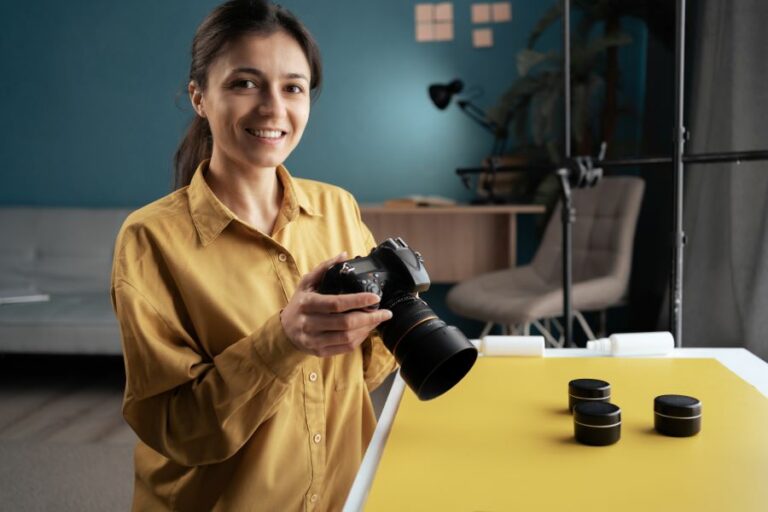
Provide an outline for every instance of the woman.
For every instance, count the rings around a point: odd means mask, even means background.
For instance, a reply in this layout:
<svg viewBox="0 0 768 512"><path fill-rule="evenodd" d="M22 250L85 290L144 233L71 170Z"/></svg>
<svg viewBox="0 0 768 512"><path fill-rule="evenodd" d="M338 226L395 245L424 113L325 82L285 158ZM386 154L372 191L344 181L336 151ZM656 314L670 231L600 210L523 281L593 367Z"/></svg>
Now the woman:
<svg viewBox="0 0 768 512"><path fill-rule="evenodd" d="M135 452L134 510L333 510L341 508L376 423L368 394L395 368L394 360L371 330L392 316L388 310L363 310L379 301L375 294L320 295L313 290L327 267L349 255L366 254L375 244L351 195L334 186L291 177L282 164L301 139L310 112L310 94L319 90L322 69L316 43L297 19L284 9L261 1L232 0L216 8L199 27L193 41L189 96L197 115L176 155L177 191L129 215L117 239L112 279L112 299L122 332L127 381L122 413L140 439Z"/></svg>

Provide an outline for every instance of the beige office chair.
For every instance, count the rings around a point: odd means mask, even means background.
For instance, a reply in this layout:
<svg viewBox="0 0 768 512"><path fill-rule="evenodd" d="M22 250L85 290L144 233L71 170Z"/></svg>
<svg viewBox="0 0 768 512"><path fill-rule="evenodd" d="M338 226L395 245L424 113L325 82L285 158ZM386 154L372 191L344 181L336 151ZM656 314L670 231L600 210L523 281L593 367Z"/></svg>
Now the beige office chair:
<svg viewBox="0 0 768 512"><path fill-rule="evenodd" d="M573 189L572 197L576 215L572 239L572 303L575 317L590 339L596 338L581 312L604 311L609 307L622 304L627 295L631 266L633 241L645 184L640 177L605 177L595 188ZM454 286L448 293L447 304L450 309L462 316L487 322L480 337L489 333L494 324L501 324L502 332L528 334L532 324L543 334L549 345L563 347L563 328L556 318L563 315L561 239L561 203L550 218L542 242L530 264L477 276Z"/></svg>

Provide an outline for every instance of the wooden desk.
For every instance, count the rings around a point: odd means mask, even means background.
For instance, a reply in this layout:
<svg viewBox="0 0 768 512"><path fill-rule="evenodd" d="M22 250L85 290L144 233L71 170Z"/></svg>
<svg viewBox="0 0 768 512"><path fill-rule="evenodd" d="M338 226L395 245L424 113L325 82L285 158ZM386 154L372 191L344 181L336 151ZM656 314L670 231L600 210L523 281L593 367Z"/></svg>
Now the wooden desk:
<svg viewBox="0 0 768 512"><path fill-rule="evenodd" d="M362 205L361 210L362 217L378 242L390 237L401 237L415 250L421 253L433 283L448 283L457 282L483 273L515 266L516 262L516 214L540 214L546 210L543 205L506 205L427 207L386 207L375 205Z"/></svg>

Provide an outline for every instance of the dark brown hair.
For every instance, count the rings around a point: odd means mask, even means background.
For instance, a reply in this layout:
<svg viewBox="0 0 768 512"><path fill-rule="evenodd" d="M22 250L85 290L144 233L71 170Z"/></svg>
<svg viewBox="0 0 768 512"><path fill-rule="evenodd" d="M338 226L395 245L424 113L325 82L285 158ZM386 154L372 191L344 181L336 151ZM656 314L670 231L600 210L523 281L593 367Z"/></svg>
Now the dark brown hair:
<svg viewBox="0 0 768 512"><path fill-rule="evenodd" d="M230 0L216 7L205 19L197 29L192 44L189 80L194 81L203 92L207 86L207 77L209 68L227 44L235 41L246 34L262 34L267 35L283 30L293 37L300 45L310 66L310 90L313 97L317 97L322 80L322 65L319 49L313 37L302 23L289 11L266 0ZM197 167L202 160L210 158L212 150L212 136L207 119L196 115L189 127L174 156L175 189L188 185Z"/></svg>

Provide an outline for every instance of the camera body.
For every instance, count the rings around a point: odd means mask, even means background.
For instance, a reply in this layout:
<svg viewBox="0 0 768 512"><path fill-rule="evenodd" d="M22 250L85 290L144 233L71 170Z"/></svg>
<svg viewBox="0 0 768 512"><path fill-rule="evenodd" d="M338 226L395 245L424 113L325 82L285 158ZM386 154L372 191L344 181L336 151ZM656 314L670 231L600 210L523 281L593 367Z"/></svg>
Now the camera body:
<svg viewBox="0 0 768 512"><path fill-rule="evenodd" d="M319 286L319 293L340 294L366 292L374 293L382 297L378 305L392 311L392 318L377 327L385 345L399 363L401 376L421 400L428 400L441 395L461 380L476 362L477 350L461 331L455 327L446 325L416 293L428 290L430 282L422 256L399 238L389 238L372 250L368 256L355 258L331 266L326 272Z"/></svg>
<svg viewBox="0 0 768 512"><path fill-rule="evenodd" d="M400 237L394 239L389 238L373 249L368 256L355 258L335 265L328 269L325 274L319 289L320 293L331 294L368 292L380 295L382 305L387 304L395 297L403 293L416 293L426 291L431 283L421 255L411 249Z"/></svg>

